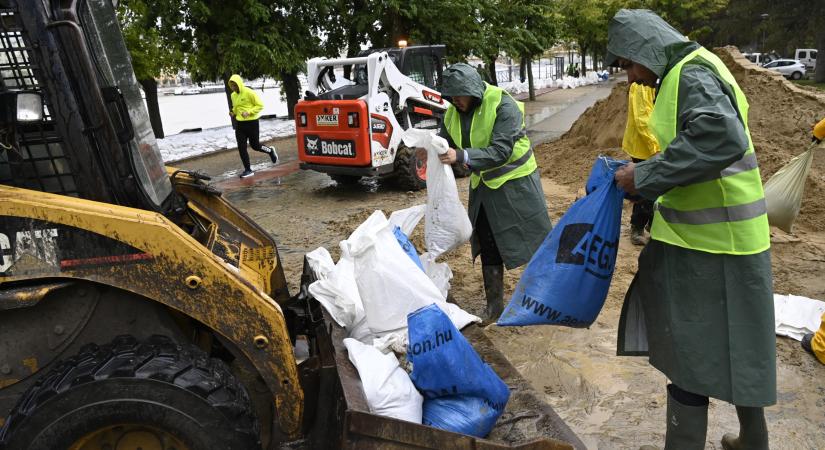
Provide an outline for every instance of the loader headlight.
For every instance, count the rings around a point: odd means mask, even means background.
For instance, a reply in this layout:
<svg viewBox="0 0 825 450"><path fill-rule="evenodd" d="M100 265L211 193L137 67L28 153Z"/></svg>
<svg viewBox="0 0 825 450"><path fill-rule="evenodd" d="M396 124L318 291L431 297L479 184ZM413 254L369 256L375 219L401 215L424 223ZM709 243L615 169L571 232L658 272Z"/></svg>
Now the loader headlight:
<svg viewBox="0 0 825 450"><path fill-rule="evenodd" d="M307 114L303 112L299 113L299 126L304 127L308 126L307 125Z"/></svg>
<svg viewBox="0 0 825 450"><path fill-rule="evenodd" d="M357 112L349 112L347 115L347 122L349 127L353 128L357 128L360 126L359 119L359 113Z"/></svg>

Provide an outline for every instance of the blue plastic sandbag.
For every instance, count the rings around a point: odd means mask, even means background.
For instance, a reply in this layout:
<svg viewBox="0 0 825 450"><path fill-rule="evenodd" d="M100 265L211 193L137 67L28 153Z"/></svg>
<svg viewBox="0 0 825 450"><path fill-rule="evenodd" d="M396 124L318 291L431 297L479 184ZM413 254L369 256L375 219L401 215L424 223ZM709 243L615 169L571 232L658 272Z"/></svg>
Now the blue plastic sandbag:
<svg viewBox="0 0 825 450"><path fill-rule="evenodd" d="M589 194L608 180L612 180L615 172L620 167L625 165L630 161L624 160L618 160L605 156L600 155L592 167L585 188L586 193ZM632 196L626 193L625 192L624 198L630 200L640 199L640 196Z"/></svg>
<svg viewBox="0 0 825 450"><path fill-rule="evenodd" d="M409 341L407 357L414 367L410 378L424 397L422 424L479 437L487 436L503 412L510 395L509 388L487 364L483 362L472 346L439 307L433 304L408 314Z"/></svg>
<svg viewBox="0 0 825 450"><path fill-rule="evenodd" d="M497 322L500 326L547 324L564 325L574 327L587 327L591 325L603 306L613 274L618 247L624 191L617 187L613 179L613 174L623 163L599 156L591 173L593 188L589 194L575 202L552 230L528 263L508 305Z"/></svg>
<svg viewBox="0 0 825 450"><path fill-rule="evenodd" d="M422 263L415 247L413 243L409 239L407 235L397 225L393 227L393 232L396 239L404 251L422 271L424 271Z"/></svg>

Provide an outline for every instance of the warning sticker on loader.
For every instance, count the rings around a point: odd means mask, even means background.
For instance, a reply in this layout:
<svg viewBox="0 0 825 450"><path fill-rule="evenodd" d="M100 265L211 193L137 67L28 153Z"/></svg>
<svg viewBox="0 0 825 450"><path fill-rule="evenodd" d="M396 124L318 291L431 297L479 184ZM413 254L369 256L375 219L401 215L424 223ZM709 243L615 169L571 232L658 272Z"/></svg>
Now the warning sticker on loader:
<svg viewBox="0 0 825 450"><path fill-rule="evenodd" d="M324 140L318 136L304 135L304 148L307 155L316 156L322 156L343 157L352 158L356 157L355 146L354 141L348 140Z"/></svg>
<svg viewBox="0 0 825 450"><path fill-rule="evenodd" d="M321 114L316 116L316 122L318 126L338 126L338 114Z"/></svg>

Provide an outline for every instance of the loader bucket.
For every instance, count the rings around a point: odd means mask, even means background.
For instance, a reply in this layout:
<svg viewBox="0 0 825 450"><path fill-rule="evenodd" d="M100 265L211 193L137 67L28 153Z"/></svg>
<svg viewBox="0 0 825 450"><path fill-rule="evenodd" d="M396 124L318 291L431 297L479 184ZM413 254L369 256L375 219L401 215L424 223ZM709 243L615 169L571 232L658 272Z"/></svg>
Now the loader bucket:
<svg viewBox="0 0 825 450"><path fill-rule="evenodd" d="M433 449L502 450L506 449L537 450L586 449L584 445L548 404L541 401L529 384L494 346L477 325L473 324L461 330L463 334L485 360L511 388L511 398L505 411L488 438L484 439L370 413L358 372L349 359L343 341L347 332L325 314L324 323L316 332L327 335L319 338L322 370L320 395L331 395L324 412L318 410L311 436L343 449Z"/></svg>

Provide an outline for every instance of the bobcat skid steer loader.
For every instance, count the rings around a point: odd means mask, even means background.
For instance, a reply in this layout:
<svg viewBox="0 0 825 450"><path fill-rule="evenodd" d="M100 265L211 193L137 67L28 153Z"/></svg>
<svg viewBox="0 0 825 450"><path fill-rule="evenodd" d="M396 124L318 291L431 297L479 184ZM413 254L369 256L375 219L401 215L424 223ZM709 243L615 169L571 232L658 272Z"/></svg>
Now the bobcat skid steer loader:
<svg viewBox="0 0 825 450"><path fill-rule="evenodd" d="M440 84L444 45L372 50L365 51L359 57L339 59L314 58L308 62L307 91L305 98L296 105L295 114L298 148L302 168L327 173L340 184L355 183L362 177L393 178L399 187L406 190L418 190L426 186L426 153L405 147L402 141L403 132L410 128L439 129L447 105L437 89ZM335 69L353 65L353 81L343 78Z"/></svg>

